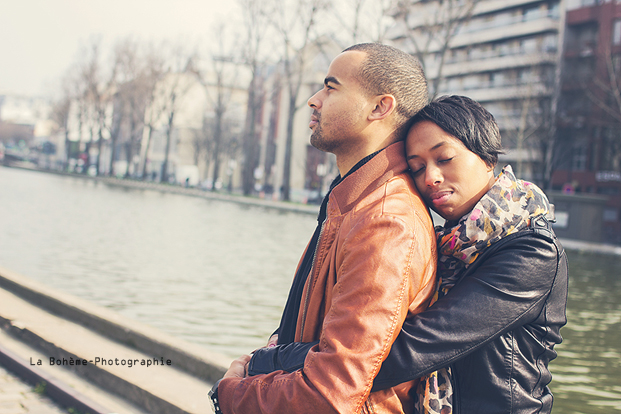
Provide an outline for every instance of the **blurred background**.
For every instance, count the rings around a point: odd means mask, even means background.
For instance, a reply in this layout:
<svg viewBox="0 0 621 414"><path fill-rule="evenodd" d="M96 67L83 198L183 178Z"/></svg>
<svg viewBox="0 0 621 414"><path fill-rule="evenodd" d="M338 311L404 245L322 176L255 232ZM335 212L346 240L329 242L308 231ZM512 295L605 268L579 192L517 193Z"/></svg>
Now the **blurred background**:
<svg viewBox="0 0 621 414"><path fill-rule="evenodd" d="M232 357L261 346L278 322L297 262L315 226L315 214L287 213L142 189L133 191L97 180L104 177L303 204L317 204L338 172L333 157L310 147L306 100L322 86L328 64L341 50L354 43L376 41L391 44L418 57L429 79L430 97L461 93L481 102L497 118L506 151L499 164L511 164L517 176L540 184L557 207L555 231L566 242L586 243L596 254L570 250L569 324L562 331L565 340L553 365L556 413L607 413L621 410L621 287L619 255L599 255L598 251L618 252L621 236L621 4L614 0L374 0L235 0L227 2L143 0L119 1L26 0L18 2L0 1L0 165L0 265Z"/></svg>
<svg viewBox="0 0 621 414"><path fill-rule="evenodd" d="M0 151L5 163L29 162L45 169L155 181L303 203L318 203L336 172L333 158L308 145L308 98L321 87L328 64L337 53L355 42L378 41L392 44L420 58L429 80L431 97L446 94L463 94L481 102L498 119L506 151L499 164L511 163L517 176L535 182L548 191L557 207L557 230L562 237L615 244L621 244L621 93L619 84L621 41L621 9L617 1L591 0L500 1L486 0L413 1L409 0L349 0L338 2L324 0L146 1L30 1L1 3L0 12Z"/></svg>

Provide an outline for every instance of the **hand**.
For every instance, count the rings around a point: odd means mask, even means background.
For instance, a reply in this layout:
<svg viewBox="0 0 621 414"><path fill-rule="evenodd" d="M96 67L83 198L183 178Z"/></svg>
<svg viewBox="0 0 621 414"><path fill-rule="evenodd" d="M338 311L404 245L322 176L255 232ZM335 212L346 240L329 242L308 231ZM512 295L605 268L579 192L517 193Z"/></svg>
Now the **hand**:
<svg viewBox="0 0 621 414"><path fill-rule="evenodd" d="M229 368L225 374L224 374L223 378L231 377L235 377L244 378L247 372L247 365L251 359L251 355L243 355L237 359L232 362Z"/></svg>
<svg viewBox="0 0 621 414"><path fill-rule="evenodd" d="M273 334L269 339L267 345L267 347L272 347L277 345L278 343L278 334Z"/></svg>

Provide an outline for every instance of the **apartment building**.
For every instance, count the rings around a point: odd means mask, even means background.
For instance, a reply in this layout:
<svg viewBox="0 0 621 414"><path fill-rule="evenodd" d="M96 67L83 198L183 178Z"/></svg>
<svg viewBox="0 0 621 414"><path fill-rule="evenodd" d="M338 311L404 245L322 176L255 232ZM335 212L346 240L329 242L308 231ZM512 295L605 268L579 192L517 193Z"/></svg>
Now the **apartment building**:
<svg viewBox="0 0 621 414"><path fill-rule="evenodd" d="M466 95L480 102L495 116L500 128L506 153L500 160L500 164L511 163L518 176L538 182L543 182L545 172L544 163L557 88L555 84L563 33L563 0L481 0L477 2L470 0L456 0L451 2L413 1L408 7L396 11L394 17L397 22L390 36L396 46L422 58L427 76L432 86L439 82L435 95L454 94ZM421 50L421 44L425 44L431 33L433 37L425 50ZM447 38L446 29L452 27L454 31ZM451 10L441 9L449 6Z"/></svg>
<svg viewBox="0 0 621 414"><path fill-rule="evenodd" d="M602 241L617 244L621 243L621 105L614 95L620 93L621 69L621 2L615 1L582 0L569 5L566 20L566 33L563 57L562 84L557 123L557 144L555 172L552 176L552 188L581 197L600 198L604 204L602 216Z"/></svg>

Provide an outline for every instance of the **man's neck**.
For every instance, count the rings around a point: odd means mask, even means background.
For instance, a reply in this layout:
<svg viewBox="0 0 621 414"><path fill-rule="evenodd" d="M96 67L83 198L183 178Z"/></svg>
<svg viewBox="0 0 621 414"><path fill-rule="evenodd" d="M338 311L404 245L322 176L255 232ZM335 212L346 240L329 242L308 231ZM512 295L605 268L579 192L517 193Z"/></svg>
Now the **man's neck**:
<svg viewBox="0 0 621 414"><path fill-rule="evenodd" d="M389 137L382 141L376 142L376 144L372 146L366 146L356 151L347 151L342 155L336 154L336 163L341 177L343 177L359 162L370 155L375 153L398 141L393 138Z"/></svg>

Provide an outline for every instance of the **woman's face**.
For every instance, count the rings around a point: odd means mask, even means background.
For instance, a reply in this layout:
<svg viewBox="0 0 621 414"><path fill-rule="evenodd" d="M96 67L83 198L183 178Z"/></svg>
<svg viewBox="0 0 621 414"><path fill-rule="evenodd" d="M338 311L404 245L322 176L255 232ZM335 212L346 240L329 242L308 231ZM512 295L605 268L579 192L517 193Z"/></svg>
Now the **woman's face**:
<svg viewBox="0 0 621 414"><path fill-rule="evenodd" d="M461 141L448 133L431 121L420 121L409 130L406 141L406 154L408 163L417 188L428 206L444 218L448 220L457 220L473 209L475 205L494 183L493 166L488 166L479 156L467 149Z"/></svg>

